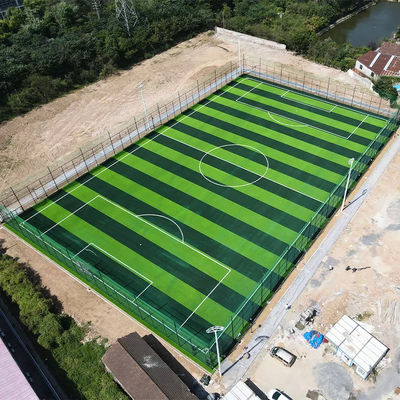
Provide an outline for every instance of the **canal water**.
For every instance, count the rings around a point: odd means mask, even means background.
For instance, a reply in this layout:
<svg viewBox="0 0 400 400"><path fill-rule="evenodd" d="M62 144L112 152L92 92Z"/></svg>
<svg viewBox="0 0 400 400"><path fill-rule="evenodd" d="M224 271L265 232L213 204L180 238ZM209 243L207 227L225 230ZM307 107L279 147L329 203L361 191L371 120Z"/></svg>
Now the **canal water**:
<svg viewBox="0 0 400 400"><path fill-rule="evenodd" d="M321 36L321 38L325 38L330 37L338 43L350 42L353 46L366 46L374 41L378 46L384 38L391 38L394 32L396 32L400 24L400 2L394 2L380 1L377 5L373 6L351 18L339 24L335 27Z"/></svg>

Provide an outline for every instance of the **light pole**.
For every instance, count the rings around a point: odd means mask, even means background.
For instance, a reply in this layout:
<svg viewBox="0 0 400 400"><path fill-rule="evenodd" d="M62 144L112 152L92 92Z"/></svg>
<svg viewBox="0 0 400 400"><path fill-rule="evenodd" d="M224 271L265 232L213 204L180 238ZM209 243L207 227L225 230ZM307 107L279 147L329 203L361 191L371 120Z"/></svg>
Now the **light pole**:
<svg viewBox="0 0 400 400"><path fill-rule="evenodd" d="M221 368L220 355L219 351L218 338L217 333L224 330L224 327L220 326L212 326L205 331L208 333L214 333L215 335L216 348L217 354L218 364L219 374L221 378L222 376Z"/></svg>
<svg viewBox="0 0 400 400"><path fill-rule="evenodd" d="M146 121L148 128L150 128L149 120L148 116L146 103L143 94L143 90L144 84L142 81L142 83L138 85L138 89L139 89L143 106L145 115Z"/></svg>
<svg viewBox="0 0 400 400"><path fill-rule="evenodd" d="M343 212L346 199L348 188L350 180L353 164L355 160L354 158L350 158L348 162L350 166L346 183L346 185L343 198L341 209L341 212Z"/></svg>

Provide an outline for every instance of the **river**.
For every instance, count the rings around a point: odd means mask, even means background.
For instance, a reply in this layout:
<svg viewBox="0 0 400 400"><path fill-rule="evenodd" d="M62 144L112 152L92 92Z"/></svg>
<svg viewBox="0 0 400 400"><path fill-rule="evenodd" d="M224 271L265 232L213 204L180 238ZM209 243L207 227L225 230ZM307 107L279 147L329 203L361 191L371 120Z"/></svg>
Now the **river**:
<svg viewBox="0 0 400 400"><path fill-rule="evenodd" d="M384 38L391 38L394 32L396 32L400 24L400 3L394 2L381 1L377 5L373 6L351 18L339 24L335 27L321 36L323 38L329 37L339 43L349 42L355 46L366 46L374 41L378 46Z"/></svg>

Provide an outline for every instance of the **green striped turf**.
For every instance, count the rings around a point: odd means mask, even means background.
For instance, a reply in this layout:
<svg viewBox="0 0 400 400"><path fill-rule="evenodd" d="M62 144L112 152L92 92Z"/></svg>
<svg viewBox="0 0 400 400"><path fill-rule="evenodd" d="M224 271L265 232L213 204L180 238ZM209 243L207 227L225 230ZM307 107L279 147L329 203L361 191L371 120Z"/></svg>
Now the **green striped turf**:
<svg viewBox="0 0 400 400"><path fill-rule="evenodd" d="M348 158L358 158L386 123L384 119L317 98L282 86L243 76L228 85L98 167L21 216L36 228L102 273L106 280L127 297L138 297L148 304L157 316L165 317L171 327L183 325L182 334L195 335L201 346L207 347L213 339L204 332L211 325L231 326L221 337L223 351L227 351L250 317L243 305L265 274L271 274L263 285L266 294L272 294L276 286L287 274L302 250L295 248L289 253L284 253L348 171ZM304 232L304 242L309 242L326 220L322 215L318 226L313 226ZM289 261L287 269L279 272L272 268L282 256ZM253 310L260 306L259 299L254 299ZM237 325L229 325L237 313ZM272 119L266 110L275 113ZM326 216L334 210L324 210Z"/></svg>

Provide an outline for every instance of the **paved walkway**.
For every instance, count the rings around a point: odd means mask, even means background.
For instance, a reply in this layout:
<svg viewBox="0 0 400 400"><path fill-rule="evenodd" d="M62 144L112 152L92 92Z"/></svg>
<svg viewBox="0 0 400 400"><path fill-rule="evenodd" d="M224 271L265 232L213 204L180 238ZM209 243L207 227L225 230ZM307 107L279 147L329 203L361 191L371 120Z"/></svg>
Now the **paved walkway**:
<svg viewBox="0 0 400 400"><path fill-rule="evenodd" d="M284 294L260 328L257 329L258 336L253 338L247 347L251 350L244 351L235 362L226 359L222 365L222 371L223 375L222 382L223 386L228 389L243 377L252 364L256 359L262 349L265 345L265 341L273 334L287 312L286 305L292 305L300 295L317 270L322 261L327 255L351 220L364 202L368 194L373 188L384 171L400 149L400 136L396 134L397 135L386 151L383 156L354 197L352 201L345 209L343 213L337 213L333 218L337 220L317 249L312 255L292 284Z"/></svg>

